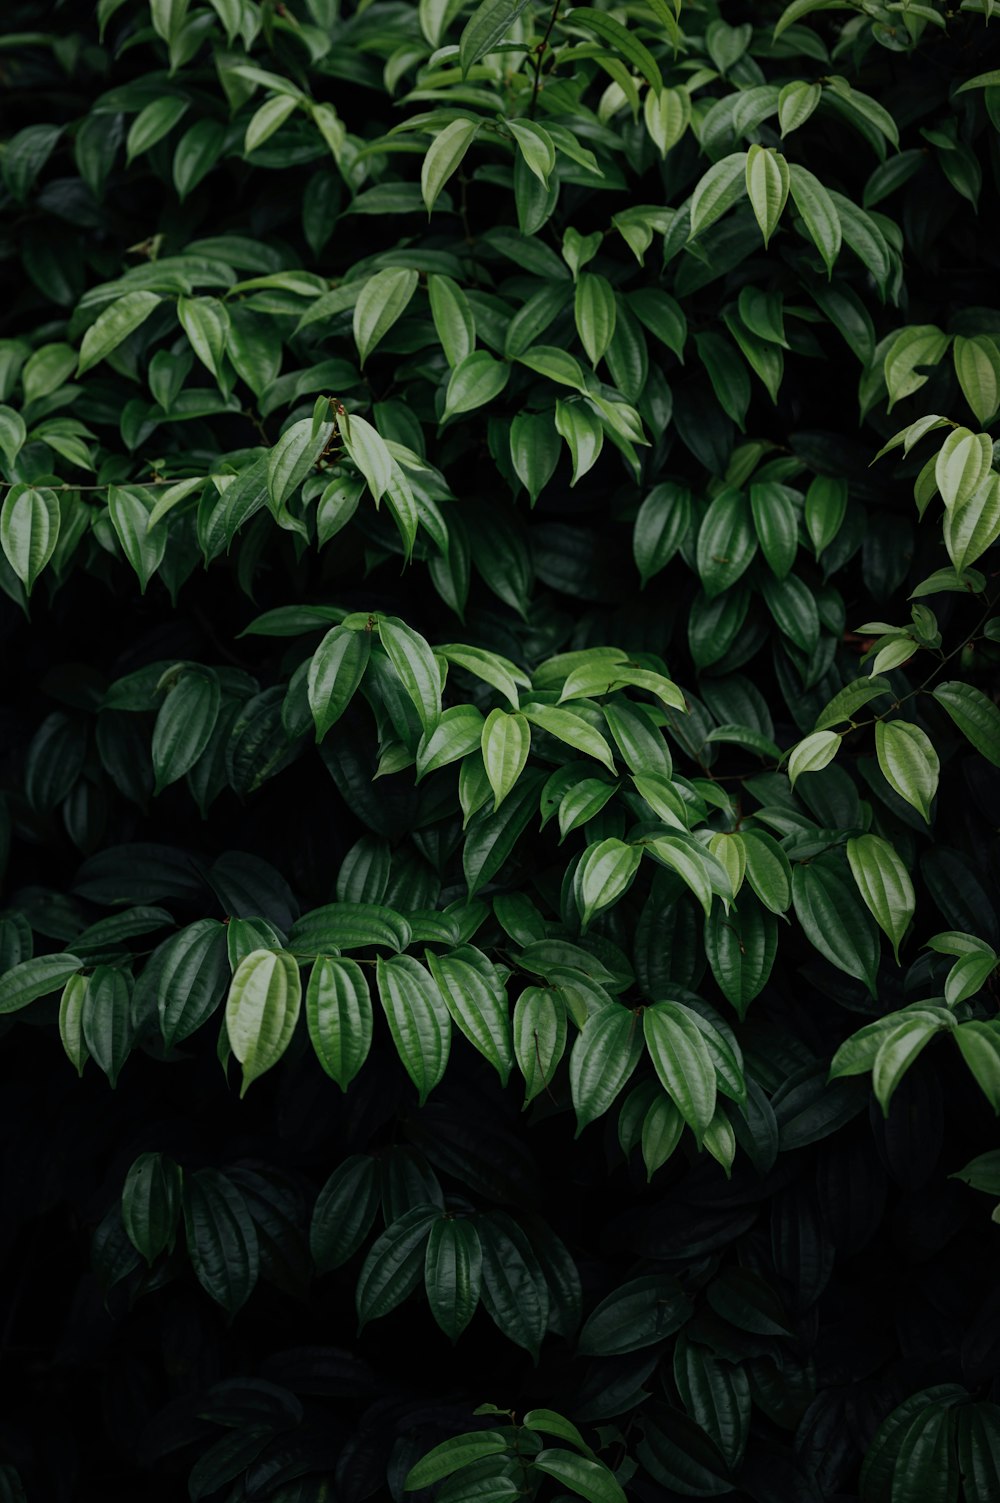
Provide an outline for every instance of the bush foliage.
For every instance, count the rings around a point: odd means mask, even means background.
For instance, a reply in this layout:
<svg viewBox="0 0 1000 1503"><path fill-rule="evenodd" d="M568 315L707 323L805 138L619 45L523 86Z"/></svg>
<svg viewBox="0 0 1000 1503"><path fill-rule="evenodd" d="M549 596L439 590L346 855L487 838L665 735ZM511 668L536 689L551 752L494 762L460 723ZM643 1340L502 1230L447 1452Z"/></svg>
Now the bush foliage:
<svg viewBox="0 0 1000 1503"><path fill-rule="evenodd" d="M1000 1035L997 1012L1000 446L1000 34L992 0L757 4L519 0L104 0L92 5L7 0L3 35L0 616L9 675L2 774L7 886L0 926L9 1316L2 1497L257 1500L658 1500L723 1496L763 1503L976 1503L1000 1493L1000 1307L996 1286Z"/></svg>

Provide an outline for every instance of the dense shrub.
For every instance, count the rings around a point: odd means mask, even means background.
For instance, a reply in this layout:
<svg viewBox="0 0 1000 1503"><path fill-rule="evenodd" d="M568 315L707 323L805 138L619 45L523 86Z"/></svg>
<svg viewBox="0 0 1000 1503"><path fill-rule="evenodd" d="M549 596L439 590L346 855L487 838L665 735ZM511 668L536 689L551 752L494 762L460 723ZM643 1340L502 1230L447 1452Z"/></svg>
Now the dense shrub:
<svg viewBox="0 0 1000 1503"><path fill-rule="evenodd" d="M0 609L7 677L1 776L9 851L0 937L7 1276L3 1498L282 1500L658 1500L725 1495L757 1502L974 1503L1000 1495L1000 1317L991 1201L1000 1199L998 645L1000 326L1000 36L992 2L773 4L275 0L7 0L3 35Z"/></svg>

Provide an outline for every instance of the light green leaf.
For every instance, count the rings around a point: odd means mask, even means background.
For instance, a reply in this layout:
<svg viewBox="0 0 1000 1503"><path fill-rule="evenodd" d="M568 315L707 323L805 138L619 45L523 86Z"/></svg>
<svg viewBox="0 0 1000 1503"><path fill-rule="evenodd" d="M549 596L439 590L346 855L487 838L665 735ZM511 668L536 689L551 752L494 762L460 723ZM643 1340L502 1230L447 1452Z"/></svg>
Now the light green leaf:
<svg viewBox="0 0 1000 1503"><path fill-rule="evenodd" d="M380 639L415 708L425 733L433 728L441 714L442 679L437 659L425 639L396 617L379 617L378 626Z"/></svg>
<svg viewBox="0 0 1000 1503"><path fill-rule="evenodd" d="M775 230L788 197L790 182L789 167L784 157L775 150L754 143L748 150L745 170L746 190L766 246Z"/></svg>
<svg viewBox="0 0 1000 1503"><path fill-rule="evenodd" d="M927 735L913 723L897 719L890 721L878 721L875 727L876 749L879 766L891 787L929 823L931 803L936 793L940 766L937 754Z"/></svg>
<svg viewBox="0 0 1000 1503"><path fill-rule="evenodd" d="M953 347L954 368L963 393L977 420L982 424L991 422L1000 407L1000 351L996 339L985 333L969 337L956 334Z"/></svg>
<svg viewBox="0 0 1000 1503"><path fill-rule="evenodd" d="M866 906L892 944L897 965L899 961L899 947L915 911L915 896L912 882L905 863L888 841L876 835L868 834L847 840L847 855L853 877Z"/></svg>
<svg viewBox="0 0 1000 1503"><path fill-rule="evenodd" d="M320 956L314 963L306 993L306 1018L309 1036L322 1068L345 1091L364 1064L370 1048L373 1031L372 1007L368 986L361 968L353 960Z"/></svg>
<svg viewBox="0 0 1000 1503"><path fill-rule="evenodd" d="M342 415L338 419L338 426L350 459L354 462L366 481L377 505L382 496L391 483L393 475L393 459L383 440L372 425L354 414L349 417Z"/></svg>
<svg viewBox="0 0 1000 1503"><path fill-rule="evenodd" d="M841 737L837 732L830 730L821 730L811 734L798 743L792 751L788 763L788 772L793 788L796 781L803 773L819 771L832 761L840 747Z"/></svg>
<svg viewBox="0 0 1000 1503"><path fill-rule="evenodd" d="M0 545L9 564L30 595L36 581L53 556L58 542L61 522L61 512L58 497L52 490L19 484L9 488L0 511Z"/></svg>
<svg viewBox="0 0 1000 1503"><path fill-rule="evenodd" d="M841 248L843 233L840 216L835 203L827 190L815 175L799 164L794 163L789 166L789 189L794 205L801 217L808 235L819 253L830 277Z"/></svg>
<svg viewBox="0 0 1000 1503"><path fill-rule="evenodd" d="M293 956L284 951L258 949L245 956L234 973L227 998L225 1018L227 1034L233 1054L243 1067L242 1097L252 1082L279 1061L291 1040L300 1011L301 985L298 964Z"/></svg>
<svg viewBox="0 0 1000 1503"><path fill-rule="evenodd" d="M454 1022L477 1050L497 1071L504 1086L507 1082L514 1062L506 992L501 973L480 951L469 946L440 956L427 952L427 963Z"/></svg>
<svg viewBox="0 0 1000 1503"><path fill-rule="evenodd" d="M643 1010L643 1026L647 1048L657 1074L664 1088L694 1133L699 1146L715 1112L717 1090L715 1069L704 1036L684 1009L672 1002L660 1001Z"/></svg>
<svg viewBox="0 0 1000 1503"><path fill-rule="evenodd" d="M575 882L579 893L582 925L584 931L595 915L616 903L628 888L640 864L642 852L640 847L629 845L616 838L609 838L588 847L577 868Z"/></svg>
<svg viewBox="0 0 1000 1503"><path fill-rule="evenodd" d="M613 773L615 770L613 756L604 737L581 716L570 711L554 707L531 704L523 707L523 712L527 720L552 736L586 755L597 759Z"/></svg>
<svg viewBox="0 0 1000 1503"><path fill-rule="evenodd" d="M354 307L353 320L353 332L362 368L368 356L405 310L412 298L418 283L417 272L409 268L395 267L378 272L367 280Z"/></svg>
<svg viewBox="0 0 1000 1503"><path fill-rule="evenodd" d="M494 709L483 724L481 746L484 762L497 808L513 787L526 764L530 746L530 727L523 714Z"/></svg>
<svg viewBox="0 0 1000 1503"><path fill-rule="evenodd" d="M371 634L368 630L356 631L339 625L332 628L322 640L311 661L307 678L308 701L315 723L317 741L321 741L329 729L342 715L361 682L370 658Z"/></svg>
<svg viewBox="0 0 1000 1503"><path fill-rule="evenodd" d="M993 459L993 441L987 433L974 433L966 428L960 427L949 433L937 457L935 468L935 479L946 508L950 510L968 500L989 474Z"/></svg>
<svg viewBox="0 0 1000 1503"><path fill-rule="evenodd" d="M427 969L411 956L399 955L386 961L378 957L376 973L379 995L398 1054L416 1088L421 1106L443 1076L448 1060L451 1036L451 1019L439 987Z"/></svg>
<svg viewBox="0 0 1000 1503"><path fill-rule="evenodd" d="M248 156L272 137L299 106L300 101L292 95L276 95L260 105L247 124L243 147L244 155Z"/></svg>
<svg viewBox="0 0 1000 1503"><path fill-rule="evenodd" d="M432 316L437 334L449 366L456 367L471 353L475 345L476 329L473 312L461 287L450 277L435 273L428 276L427 287Z"/></svg>
<svg viewBox="0 0 1000 1503"><path fill-rule="evenodd" d="M124 293L102 311L83 337L76 375L81 375L107 357L132 333L141 326L163 300L159 295L150 291L137 290Z"/></svg>
<svg viewBox="0 0 1000 1503"><path fill-rule="evenodd" d="M616 1002L602 1007L588 1018L574 1044L569 1061L570 1086L577 1119L576 1137L590 1123L607 1111L636 1068L642 1053L642 1036L636 1013Z"/></svg>
<svg viewBox="0 0 1000 1503"><path fill-rule="evenodd" d="M747 152L735 152L723 158L707 170L699 180L691 200L691 239L699 235L738 202L745 191L748 157Z"/></svg>
<svg viewBox="0 0 1000 1503"><path fill-rule="evenodd" d="M552 138L546 129L531 120L507 119L506 124L516 142L524 162L535 177L546 187L555 165L555 148Z"/></svg>
<svg viewBox="0 0 1000 1503"><path fill-rule="evenodd" d="M167 531L163 524L151 529L149 520L156 501L150 492L138 486L120 487L111 485L108 492L108 509L110 517L126 558L139 579L141 593L145 593L146 587L163 560L167 542Z"/></svg>

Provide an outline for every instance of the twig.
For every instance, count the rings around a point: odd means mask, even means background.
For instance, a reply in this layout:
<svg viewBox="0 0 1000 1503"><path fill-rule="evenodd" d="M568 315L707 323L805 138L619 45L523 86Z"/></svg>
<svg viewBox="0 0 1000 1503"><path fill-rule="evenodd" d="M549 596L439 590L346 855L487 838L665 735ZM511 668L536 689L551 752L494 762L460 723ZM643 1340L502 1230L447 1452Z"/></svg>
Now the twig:
<svg viewBox="0 0 1000 1503"><path fill-rule="evenodd" d="M535 49L533 89L528 111L528 119L534 119L541 85L541 71L545 54L548 49L548 43L558 16L561 0L555 0L549 19L547 27L542 39Z"/></svg>

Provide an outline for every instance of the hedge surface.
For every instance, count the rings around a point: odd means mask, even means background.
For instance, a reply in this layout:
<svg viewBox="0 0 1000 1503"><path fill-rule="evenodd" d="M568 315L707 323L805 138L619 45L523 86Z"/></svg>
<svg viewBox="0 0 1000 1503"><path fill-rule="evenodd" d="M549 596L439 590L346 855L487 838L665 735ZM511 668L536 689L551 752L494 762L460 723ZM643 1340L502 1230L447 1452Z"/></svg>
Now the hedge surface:
<svg viewBox="0 0 1000 1503"><path fill-rule="evenodd" d="M0 924L8 1405L0 1419L0 1498L495 1503L513 1500L975 1503L1000 1494L1000 1297L997 1292L1000 900L1000 549L1000 33L993 2L722 4L643 0L589 7L537 0L101 0L98 5L9 0L0 37L3 309L0 333L0 621L7 675L0 770L5 892Z"/></svg>

